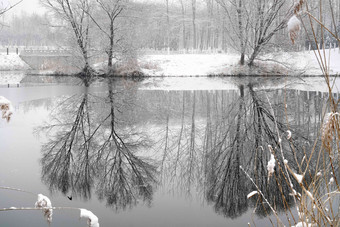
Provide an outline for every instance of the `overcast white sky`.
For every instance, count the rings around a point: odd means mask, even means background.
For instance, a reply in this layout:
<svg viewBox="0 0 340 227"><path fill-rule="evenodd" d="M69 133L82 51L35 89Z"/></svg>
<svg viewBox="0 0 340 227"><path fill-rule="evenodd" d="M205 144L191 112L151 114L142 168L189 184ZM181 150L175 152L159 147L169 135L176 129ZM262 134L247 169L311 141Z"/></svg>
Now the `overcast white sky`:
<svg viewBox="0 0 340 227"><path fill-rule="evenodd" d="M21 3L9 11L8 14L19 14L23 11L25 11L29 13L43 13L44 11L44 7L43 9L39 3L39 0L24 0ZM11 5L13 5L19 1L20 0L0 0L0 7L7 7Z"/></svg>
<svg viewBox="0 0 340 227"><path fill-rule="evenodd" d="M41 5L39 2L41 1L39 0L24 0L21 3L12 9L7 13L7 16L11 17L11 15L18 15L23 11L27 12L28 13L35 13L42 14L46 11L45 10ZM21 0L0 0L0 7L7 7L16 3L20 1ZM136 0L134 1L147 2L164 2L165 4L165 0ZM169 0L170 4L174 2L176 2L176 0Z"/></svg>

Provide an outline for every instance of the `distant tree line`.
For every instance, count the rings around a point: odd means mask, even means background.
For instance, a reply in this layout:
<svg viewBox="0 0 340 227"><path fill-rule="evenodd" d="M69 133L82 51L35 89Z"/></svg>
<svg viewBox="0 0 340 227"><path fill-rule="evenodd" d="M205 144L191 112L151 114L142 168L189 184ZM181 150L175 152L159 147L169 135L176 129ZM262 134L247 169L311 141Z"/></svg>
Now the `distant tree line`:
<svg viewBox="0 0 340 227"><path fill-rule="evenodd" d="M174 51L183 53L200 52L232 52L240 54L240 64L247 64L251 66L260 53L271 52L281 50L297 51L303 49L314 49L321 43L325 43L325 48L339 45L336 39L327 32L313 19L313 30L309 18L304 12L308 10L318 20L326 25L335 34L340 34L340 2L336 0L328 0L324 1L316 0L305 1L263 0L254 1L232 0L166 0L155 2L143 2L128 0L42 0L48 11L45 15L32 15L24 14L5 19L0 36L0 43L4 45L49 45L76 46L80 49L79 54L84 57L84 62L91 61L92 56L106 55L108 62L108 67L112 70L114 59L120 56L133 53L137 50L158 51ZM288 37L287 22L294 13L294 8L299 2L303 2L303 9L297 18L302 22L299 36L293 45ZM314 33L318 38L318 43L308 37Z"/></svg>

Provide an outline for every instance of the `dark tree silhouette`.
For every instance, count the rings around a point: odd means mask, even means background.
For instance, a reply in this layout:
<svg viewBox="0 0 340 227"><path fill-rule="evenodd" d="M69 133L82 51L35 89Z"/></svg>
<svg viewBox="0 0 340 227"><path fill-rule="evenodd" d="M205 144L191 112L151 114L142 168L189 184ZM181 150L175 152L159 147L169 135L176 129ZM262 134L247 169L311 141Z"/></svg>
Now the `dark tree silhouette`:
<svg viewBox="0 0 340 227"><path fill-rule="evenodd" d="M114 81L109 79L108 86L108 97L103 99L88 93L88 88L80 97L74 96L63 101L58 105L56 113L52 115L54 121L36 130L47 133L48 140L42 149L43 156L41 160L43 181L48 185L51 191L60 191L65 194L70 194L87 199L91 197L91 193L94 189L100 199L105 199L108 205L118 209L123 209L134 206L141 199L147 203L151 202L157 175L157 166L151 158L145 158L141 156L150 146L147 136L126 125L118 125L116 113L118 106L122 107L123 103L115 100Z"/></svg>

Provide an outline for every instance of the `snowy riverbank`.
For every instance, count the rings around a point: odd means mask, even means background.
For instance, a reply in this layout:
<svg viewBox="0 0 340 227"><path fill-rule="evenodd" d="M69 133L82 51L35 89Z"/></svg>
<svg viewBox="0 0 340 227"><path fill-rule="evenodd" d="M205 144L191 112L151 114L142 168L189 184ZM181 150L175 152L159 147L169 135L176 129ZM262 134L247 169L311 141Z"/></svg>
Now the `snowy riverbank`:
<svg viewBox="0 0 340 227"><path fill-rule="evenodd" d="M240 67L238 64L239 58L239 54L181 54L159 55L145 55L140 57L138 61L138 70L148 76L197 76L220 75L306 75L322 75L318 62L313 51L306 51L302 52L279 52L266 55L257 60L254 67L250 69L247 67ZM17 54L0 54L0 69L3 73L0 76L0 84L8 84L17 83L18 78L13 82L8 74L4 79L5 71L11 71L16 72L29 70L30 68ZM325 50L325 56L330 57L329 67L332 75L340 74L340 53L338 49ZM51 70L47 72L53 73Z"/></svg>
<svg viewBox="0 0 340 227"><path fill-rule="evenodd" d="M142 72L147 75L154 76L196 76L219 75L223 74L226 75L244 74L251 75L256 74L260 75L265 74L308 75L322 75L318 62L313 51L305 51L303 52L280 52L273 54L268 54L256 61L255 65L261 66L258 68L255 67L252 72L246 67L241 67L237 65L239 59L239 55L233 54L192 54L160 55L146 55L140 58L139 63ZM325 56L330 56L330 74L340 74L340 53L337 48L330 50L326 50Z"/></svg>

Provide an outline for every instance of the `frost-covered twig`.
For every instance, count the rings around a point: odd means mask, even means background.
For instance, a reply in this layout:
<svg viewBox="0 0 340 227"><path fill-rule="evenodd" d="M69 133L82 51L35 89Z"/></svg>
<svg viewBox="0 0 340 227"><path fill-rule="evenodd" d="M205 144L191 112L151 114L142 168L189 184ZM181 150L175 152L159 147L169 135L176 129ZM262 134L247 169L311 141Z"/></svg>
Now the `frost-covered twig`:
<svg viewBox="0 0 340 227"><path fill-rule="evenodd" d="M264 195L260 189L250 176L243 168L241 165L240 168L251 181L257 189L258 191L261 195L264 200L268 205L274 214L277 218L278 221L283 225L283 224L276 211L271 205Z"/></svg>
<svg viewBox="0 0 340 227"><path fill-rule="evenodd" d="M22 192L34 195L36 195L36 193L31 192L24 190L16 188L4 186L0 186L0 189L9 190Z"/></svg>

